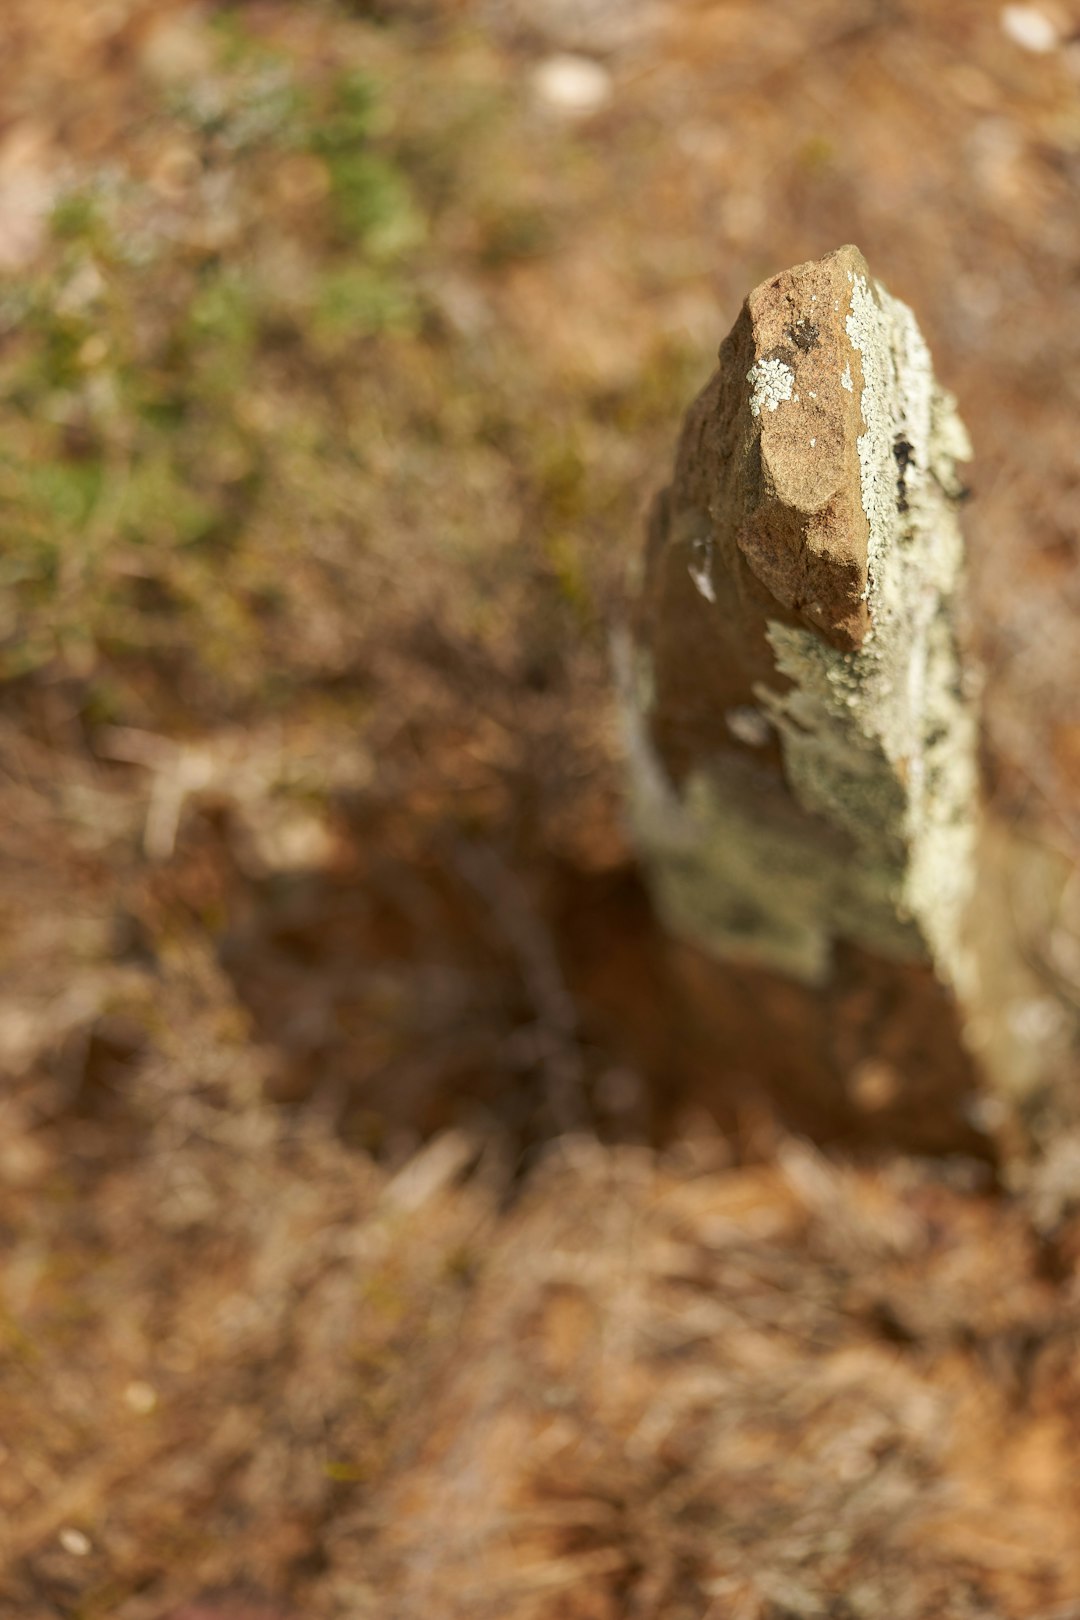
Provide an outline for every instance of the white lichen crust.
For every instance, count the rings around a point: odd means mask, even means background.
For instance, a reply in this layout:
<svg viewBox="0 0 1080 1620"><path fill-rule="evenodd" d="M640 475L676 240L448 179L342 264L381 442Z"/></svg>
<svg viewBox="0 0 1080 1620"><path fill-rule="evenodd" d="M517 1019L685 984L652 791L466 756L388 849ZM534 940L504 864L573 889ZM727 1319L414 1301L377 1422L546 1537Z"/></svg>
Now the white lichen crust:
<svg viewBox="0 0 1080 1620"><path fill-rule="evenodd" d="M751 384L750 407L751 414L757 418L763 409L775 412L779 404L791 399L795 374L791 367L777 357L757 362L747 374L747 381Z"/></svg>

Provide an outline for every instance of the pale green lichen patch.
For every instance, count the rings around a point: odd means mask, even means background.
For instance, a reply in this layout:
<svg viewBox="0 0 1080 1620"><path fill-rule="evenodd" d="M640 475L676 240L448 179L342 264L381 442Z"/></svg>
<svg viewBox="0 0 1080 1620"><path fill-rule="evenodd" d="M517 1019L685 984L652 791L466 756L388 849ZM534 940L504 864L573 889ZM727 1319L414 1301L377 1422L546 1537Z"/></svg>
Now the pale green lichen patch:
<svg viewBox="0 0 1080 1620"><path fill-rule="evenodd" d="M832 937L823 922L829 913L828 879L821 867L805 860L805 843L796 817L780 827L755 815L737 793L724 793L707 772L695 773L682 792L675 790L648 736L646 702L652 687L652 670L646 654L635 658L624 639L615 644L615 661L631 796L630 809L636 837L649 854L647 873L656 906L668 930L716 956L757 964L806 982L823 983L828 973Z"/></svg>

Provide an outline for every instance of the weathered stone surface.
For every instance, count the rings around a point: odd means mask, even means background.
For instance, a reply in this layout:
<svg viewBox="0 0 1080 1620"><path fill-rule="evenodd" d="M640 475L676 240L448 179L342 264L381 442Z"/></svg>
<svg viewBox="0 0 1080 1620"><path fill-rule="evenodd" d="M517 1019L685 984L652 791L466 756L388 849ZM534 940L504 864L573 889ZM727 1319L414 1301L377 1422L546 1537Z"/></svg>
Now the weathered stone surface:
<svg viewBox="0 0 1080 1620"><path fill-rule="evenodd" d="M861 646L871 625L867 603L869 523L860 501L857 441L863 425L854 380L859 363L844 325L852 291L846 272L862 260L853 250L785 273L751 293L743 318L749 325L754 358L746 379L750 386L749 414L757 429L756 457L747 443L754 464L745 466L745 486L751 508L736 531L736 544L755 575L778 602L845 651Z"/></svg>
<svg viewBox="0 0 1080 1620"><path fill-rule="evenodd" d="M846 247L818 262L796 267L753 291L720 353L720 367L688 414L671 486L655 505L628 679L636 825L649 858L659 904L674 931L724 959L759 964L812 984L826 981L836 941L845 940L890 957L933 961L948 983L965 974L960 922L972 889L976 794L976 717L956 642L954 600L962 570L956 461L968 448L951 400L935 384L928 353L911 313L874 282L858 249Z"/></svg>
<svg viewBox="0 0 1080 1620"><path fill-rule="evenodd" d="M974 1071L963 1036L977 973L967 922L974 893L979 814L976 696L956 638L964 554L956 510L962 492L956 464L970 453L952 400L936 383L926 346L910 311L874 281L858 249L848 247L772 278L753 292L720 351L717 371L687 414L671 484L654 505L634 626L620 653L636 832L656 903L671 933L702 956L695 999L714 1022L725 1063L800 1096L802 1118L909 1115L908 1140L961 1141ZM933 1099L939 1115L930 1131L918 1117Z"/></svg>

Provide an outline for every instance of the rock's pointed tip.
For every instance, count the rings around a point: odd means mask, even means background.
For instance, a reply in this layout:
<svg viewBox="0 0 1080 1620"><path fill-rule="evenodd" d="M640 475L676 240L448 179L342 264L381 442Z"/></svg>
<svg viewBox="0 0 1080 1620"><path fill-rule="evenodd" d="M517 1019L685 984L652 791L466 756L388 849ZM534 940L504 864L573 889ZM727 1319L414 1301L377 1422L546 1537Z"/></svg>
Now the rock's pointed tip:
<svg viewBox="0 0 1080 1620"><path fill-rule="evenodd" d="M764 304L780 295L790 294L797 297L807 286L831 286L837 294L850 285L854 277L860 276L869 283L873 280L867 260L857 245L847 242L817 259L807 260L772 274L757 285L747 296L745 306L752 316Z"/></svg>

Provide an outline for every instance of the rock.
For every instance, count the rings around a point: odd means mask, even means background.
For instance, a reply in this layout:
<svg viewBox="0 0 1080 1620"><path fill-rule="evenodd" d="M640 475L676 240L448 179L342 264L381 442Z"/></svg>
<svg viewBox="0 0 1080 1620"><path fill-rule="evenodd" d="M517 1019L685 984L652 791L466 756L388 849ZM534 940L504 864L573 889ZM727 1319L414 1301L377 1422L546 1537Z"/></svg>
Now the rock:
<svg viewBox="0 0 1080 1620"><path fill-rule="evenodd" d="M964 549L957 513L964 491L957 467L971 452L952 398L938 384L914 315L874 280L860 252L850 246L771 278L751 293L682 429L673 481L654 504L631 630L619 644L619 676L628 752L632 819L651 892L669 934L686 1008L686 1039L714 1053L704 1102L720 1111L763 1088L803 1130L916 1148L997 1154L1017 1186L1080 1134L1077 1008L1049 994L1030 941L1050 937L1067 873L1052 852L1033 849L986 813L978 770L980 676L962 647ZM1025 896L1025 939L1014 924L1017 894Z"/></svg>
<svg viewBox="0 0 1080 1620"><path fill-rule="evenodd" d="M948 984L965 977L960 922L974 883L977 719L954 628L964 553L954 507L962 490L955 465L968 446L952 402L934 381L928 352L910 313L874 282L859 251L847 248L773 278L752 293L720 353L720 368L690 411L679 448L674 481L655 507L638 618L631 701L636 821L662 911L674 931L722 958L759 964L812 984L829 977L834 943L843 939L898 959L931 961Z"/></svg>
<svg viewBox="0 0 1080 1620"><path fill-rule="evenodd" d="M976 1097L979 1075L966 1038L980 978L970 927L980 833L977 683L958 642L964 554L956 510L964 490L956 466L970 451L952 400L937 384L913 314L874 280L860 252L851 246L773 277L751 293L719 355L719 367L686 416L672 483L654 505L633 625L619 652L634 826L657 909L674 940L689 1022L712 1041L715 1089L768 1090L802 1129L938 1149L990 1152Z"/></svg>
<svg viewBox="0 0 1080 1620"><path fill-rule="evenodd" d="M1003 7L1000 16L1001 26L1008 38L1025 50L1037 54L1045 54L1054 50L1060 44L1060 35L1054 20L1038 7L1024 4L1011 4Z"/></svg>
<svg viewBox="0 0 1080 1620"><path fill-rule="evenodd" d="M546 107L563 116L574 118L587 116L600 110L610 102L613 90L611 76L601 63L581 55L561 53L547 58L539 64L533 75L533 84L537 96Z"/></svg>

